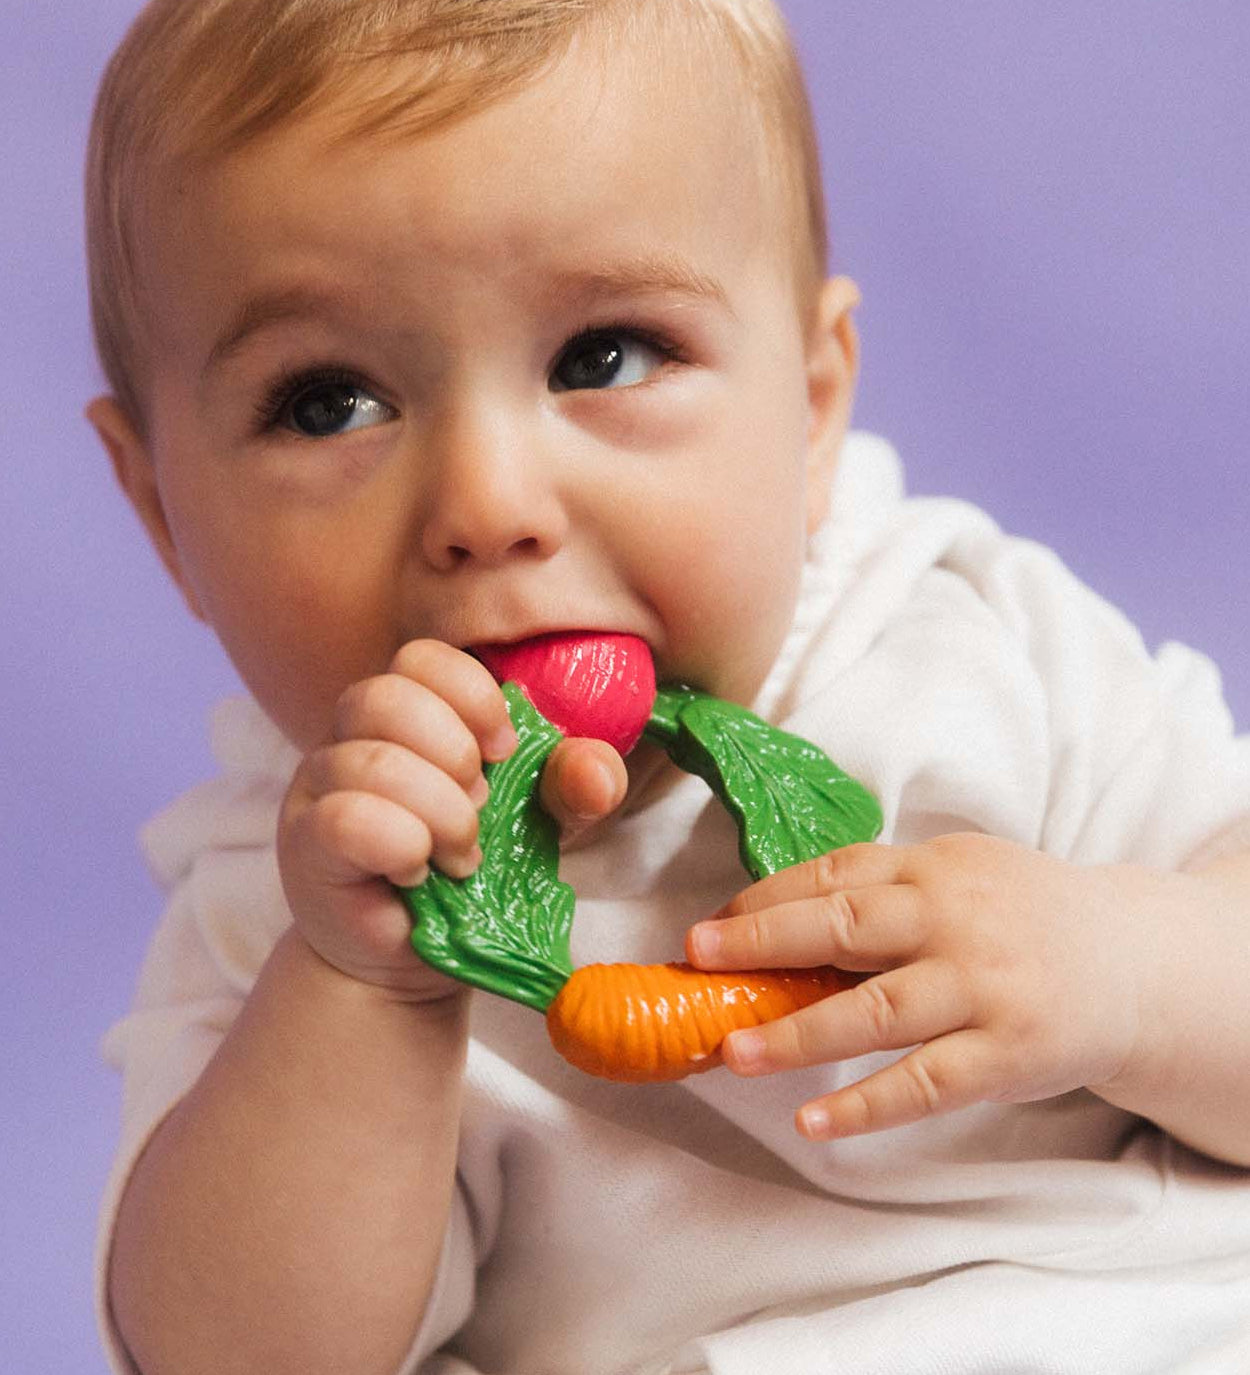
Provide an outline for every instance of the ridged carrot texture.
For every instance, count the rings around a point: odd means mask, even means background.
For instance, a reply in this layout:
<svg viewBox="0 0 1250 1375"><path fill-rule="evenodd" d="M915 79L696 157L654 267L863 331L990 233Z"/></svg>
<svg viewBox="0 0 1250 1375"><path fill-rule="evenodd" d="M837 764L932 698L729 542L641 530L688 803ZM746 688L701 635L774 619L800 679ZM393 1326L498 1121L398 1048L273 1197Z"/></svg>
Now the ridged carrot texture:
<svg viewBox="0 0 1250 1375"><path fill-rule="evenodd" d="M586 965L573 973L546 1011L549 1040L564 1058L586 1073L622 1082L644 1083L678 1079L721 1064L720 1045L731 1031L756 1026L795 1011L850 986L846 977L832 968L741 973L698 971L686 963L653 964L611 963Z"/></svg>
<svg viewBox="0 0 1250 1375"><path fill-rule="evenodd" d="M504 681L503 690L520 745L508 760L486 767L491 794L478 819L482 863L468 879L453 880L435 869L421 886L400 891L414 919L413 946L427 963L465 982L523 1003L545 1014L552 1043L569 1062L594 1075L627 1082L669 1081L719 1064L721 1043L729 1031L775 1019L849 986L849 977L831 969L708 973L683 965L593 965L573 972L568 948L575 894L558 876L558 836L554 822L537 802L538 782L548 755L562 736L515 681ZM737 822L741 862L754 879L846 844L876 838L882 821L876 800L815 747L736 706L682 686L655 689L646 684L651 700L645 733L681 767L704 778ZM593 671L597 718L619 687L631 717L638 713L639 661L650 649L634 637L544 636L543 652L557 659L543 669L544 693L563 681L571 694L590 694L576 673ZM501 677L522 658L505 655L491 666ZM586 723L575 709L558 712L563 722Z"/></svg>

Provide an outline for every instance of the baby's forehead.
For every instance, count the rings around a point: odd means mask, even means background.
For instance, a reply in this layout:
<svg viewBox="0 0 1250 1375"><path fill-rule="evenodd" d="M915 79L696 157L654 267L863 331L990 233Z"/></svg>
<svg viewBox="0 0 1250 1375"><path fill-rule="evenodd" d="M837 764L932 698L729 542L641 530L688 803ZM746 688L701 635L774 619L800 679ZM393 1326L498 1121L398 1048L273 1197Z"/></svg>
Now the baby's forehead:
<svg viewBox="0 0 1250 1375"><path fill-rule="evenodd" d="M516 61L501 79L486 79L488 74L474 68L440 64L432 72L428 54L401 53L382 58L353 73L331 76L312 89L284 122L317 123L330 140L409 140L463 122L524 94L536 105L563 110L570 138L591 128L605 141L615 138L623 115L635 115L639 105L659 121L668 117L675 97L695 97L708 121L764 136L775 129L759 91L728 44L715 42L706 31L696 31L687 42L677 41L685 30L672 21L665 27L628 26L623 35L588 25L569 34L555 49L530 62ZM767 138L761 137L758 152L765 159ZM554 146L550 156L561 156L562 146Z"/></svg>
<svg viewBox="0 0 1250 1375"><path fill-rule="evenodd" d="M750 319L759 289L784 298L791 264L761 207L774 203L742 169L751 137L731 115L711 120L703 93L688 86L661 104L666 74L646 69L639 84L608 79L588 87L583 63L569 60L470 116L418 131L348 129L344 106L316 107L220 160L215 173L189 177L171 191L154 223L150 303L156 336L167 349L209 371L238 354L229 340L280 324L272 340L302 338L301 347L349 337L382 351L405 337L425 361L450 356L469 338L551 341L541 334L626 312L670 331L719 318ZM569 118L585 114L587 93L599 119Z"/></svg>
<svg viewBox="0 0 1250 1375"><path fill-rule="evenodd" d="M376 140L416 139L484 111L524 89L549 93L570 132L589 128L604 142L620 137L621 103L611 101L621 71L631 66L652 79L647 99L659 123L676 90L703 104L705 120L750 130L734 177L750 167L762 189L758 199L808 287L824 274L824 227L819 175L801 78L773 0L596 0L587 6L556 0L366 0L224 0L210 7L179 0L152 0L111 64L97 105L88 175L88 249L95 330L107 371L121 394L133 394L126 370L145 350L141 238L154 231L152 201L171 201L179 185L195 185L200 168L245 156L280 135L316 121L368 155ZM575 88L553 79L566 58L576 63L580 79ZM544 156L563 157L567 137L561 128Z"/></svg>
<svg viewBox="0 0 1250 1375"><path fill-rule="evenodd" d="M543 183L552 164L580 165L586 173L585 197L601 191L596 175L600 164L614 164L622 178L621 193L636 214L651 183L672 175L674 165L684 166L691 199L713 160L722 162L725 200L744 182L757 190L748 207L752 219L783 203L769 174L773 164L761 119L742 98L741 83L724 64L692 63L689 53L667 50L658 57L637 39L633 46L607 45L599 35L574 35L566 50L501 90L453 90L444 95L427 90L418 101L424 69L421 60L403 54L344 81L319 88L283 120L246 141L237 140L208 158L188 157L175 181L188 188L202 181L202 170L287 161L293 146L303 146L343 176L366 170L377 157L401 158L406 151L423 154L433 145L463 164L466 189L486 208L503 193L521 199ZM511 165L515 179L501 187L494 175L494 151L524 141L525 127L540 121L552 135L528 168ZM277 198L289 189L298 200L311 192L314 183L289 188L276 178L271 194ZM621 158L624 144L637 156Z"/></svg>
<svg viewBox="0 0 1250 1375"><path fill-rule="evenodd" d="M619 73L667 73L665 80L700 95L721 111L758 115L767 104L739 51L720 26L695 22L695 16L718 7L687 0L604 0L588 7L550 3L518 6L548 16L532 35L503 33L493 42L460 36L453 26L419 33L406 45L401 25L360 52L338 52L343 36L298 31L288 36L288 46L267 55L261 44L235 71L222 52L210 79L200 70L195 80L176 60L163 74L171 119L152 123L154 153L172 163L206 160L229 154L295 124L317 123L346 137L410 137L471 116L527 87L543 89L557 70L571 61L578 67L582 85L577 91L560 82L552 97L566 102L577 123L599 117L598 101ZM463 4L398 5L396 9L465 10ZM287 0L276 0L284 13L298 9ZM373 12L383 6L361 0L361 9ZM210 53L198 53L200 67ZM174 54L186 63L191 53Z"/></svg>
<svg viewBox="0 0 1250 1375"><path fill-rule="evenodd" d="M668 225L679 238L693 218L703 239L757 234L776 198L763 194L764 160L755 123L743 113L729 82L718 77L672 89L673 71L625 53L605 53L577 46L509 92L437 121L371 120L369 91L334 88L261 136L202 165L188 165L172 185L167 233L182 233L176 213L183 202L196 202L195 215L230 220L243 237L261 223L298 232L311 219L333 227L345 217L382 248L393 242L397 258L404 253L403 231L411 224L437 252L437 220L448 223L447 256L503 251L524 262L583 248L592 234L613 240ZM361 225L349 196L352 182L369 189L375 217ZM399 62L386 75L387 83L401 86L412 74ZM438 186L446 198L425 195L426 186ZM398 231L389 241L381 231L393 224Z"/></svg>

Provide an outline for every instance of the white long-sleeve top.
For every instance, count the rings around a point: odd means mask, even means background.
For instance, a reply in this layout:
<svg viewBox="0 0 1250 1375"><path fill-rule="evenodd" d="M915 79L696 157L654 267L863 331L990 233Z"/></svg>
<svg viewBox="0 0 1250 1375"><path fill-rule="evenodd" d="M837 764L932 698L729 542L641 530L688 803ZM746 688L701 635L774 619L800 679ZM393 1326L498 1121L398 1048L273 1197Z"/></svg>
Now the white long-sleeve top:
<svg viewBox="0 0 1250 1375"><path fill-rule="evenodd" d="M746 1081L720 1069L672 1085L622 1086L584 1076L557 1057L532 1010L475 993L455 1201L435 1294L404 1370L430 1375L843 1375L1243 1375L1250 1370L1250 1173L1197 1156L1151 1125L1083 1091L1028 1105L986 1104L873 1136L816 1145L794 1132L794 1107L897 1057L895 1053ZM987 831L1079 863L1130 862L1175 870L1250 847L1250 738L1237 739L1210 661L1175 644L1151 656L1132 626L1037 544L1005 536L986 515L961 501L905 498L898 459L881 439L854 433L845 446L830 519L814 540L794 625L755 709L822 747L882 801L885 842L910 843L955 830ZM147 827L145 849L170 902L149 948L133 1009L106 1037L106 1057L125 1071L122 1140L100 1220L100 1315L116 1371L130 1370L108 1318L103 1271L119 1197L142 1144L211 1058L288 920L272 844L278 805L298 757L251 701L228 702L214 721L221 776L184 796ZM745 885L732 824L699 779L689 778L560 864L579 896L572 940L574 962L678 959L686 929Z"/></svg>

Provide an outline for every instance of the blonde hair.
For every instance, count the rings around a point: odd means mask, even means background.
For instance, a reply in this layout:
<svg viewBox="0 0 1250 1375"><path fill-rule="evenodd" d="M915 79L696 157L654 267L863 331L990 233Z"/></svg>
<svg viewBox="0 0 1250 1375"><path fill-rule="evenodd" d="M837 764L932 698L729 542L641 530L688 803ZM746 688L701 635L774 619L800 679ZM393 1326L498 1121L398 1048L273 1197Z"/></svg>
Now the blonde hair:
<svg viewBox="0 0 1250 1375"><path fill-rule="evenodd" d="M167 174L229 153L292 121L319 97L353 95L351 134L412 134L471 113L525 85L565 51L577 32L591 22L627 27L646 24L665 37L677 19L729 52L758 116L769 170L792 242L797 297L807 310L825 273L826 225L816 139L798 60L774 0L151 0L133 24L105 70L93 116L86 166L86 237L91 315L98 355L111 390L136 425L145 423L141 371L145 337L135 226L144 200ZM402 81L376 79L398 59L406 59Z"/></svg>

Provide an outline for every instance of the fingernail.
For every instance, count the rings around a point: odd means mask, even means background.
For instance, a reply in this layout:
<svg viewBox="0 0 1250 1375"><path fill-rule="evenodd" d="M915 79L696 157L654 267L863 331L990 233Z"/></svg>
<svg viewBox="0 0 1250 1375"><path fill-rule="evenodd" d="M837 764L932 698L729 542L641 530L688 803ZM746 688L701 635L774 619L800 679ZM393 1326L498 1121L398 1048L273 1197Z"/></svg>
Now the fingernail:
<svg viewBox="0 0 1250 1375"><path fill-rule="evenodd" d="M736 1063L743 1067L752 1067L763 1059L765 1045L763 1037L753 1031L738 1031L730 1039L729 1048Z"/></svg>
<svg viewBox="0 0 1250 1375"><path fill-rule="evenodd" d="M691 937L694 955L701 962L712 962L720 955L722 944L721 934L714 923L702 923L692 928Z"/></svg>
<svg viewBox="0 0 1250 1375"><path fill-rule="evenodd" d="M503 760L511 755L518 745L518 738L514 729L510 724L499 728L488 736L483 745L484 755L489 759L495 761Z"/></svg>
<svg viewBox="0 0 1250 1375"><path fill-rule="evenodd" d="M594 777L599 778L598 789L602 801L594 806L575 810L574 815L578 820L592 821L600 819L610 808L615 796L616 784L614 775L606 765L596 760L589 767Z"/></svg>
<svg viewBox="0 0 1250 1375"><path fill-rule="evenodd" d="M594 772L600 781L600 788L604 808L610 808L616 800L618 793L618 776L605 762L596 759Z"/></svg>
<svg viewBox="0 0 1250 1375"><path fill-rule="evenodd" d="M801 1109L800 1119L803 1132L810 1137L822 1137L828 1133L831 1122L829 1113L823 1108L814 1106Z"/></svg>
<svg viewBox="0 0 1250 1375"><path fill-rule="evenodd" d="M458 859L453 862L445 862L441 867L449 877L460 880L468 878L482 862L483 856L480 847L475 845L471 850L467 852L462 860Z"/></svg>
<svg viewBox="0 0 1250 1375"><path fill-rule="evenodd" d="M489 787L484 776L479 774L468 791L469 798L475 807L481 808L489 798Z"/></svg>

